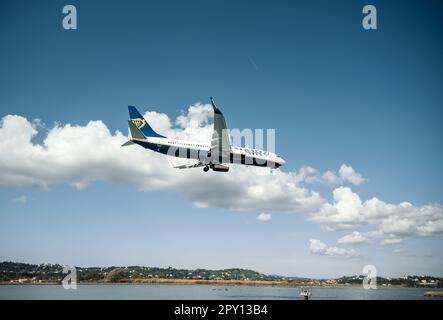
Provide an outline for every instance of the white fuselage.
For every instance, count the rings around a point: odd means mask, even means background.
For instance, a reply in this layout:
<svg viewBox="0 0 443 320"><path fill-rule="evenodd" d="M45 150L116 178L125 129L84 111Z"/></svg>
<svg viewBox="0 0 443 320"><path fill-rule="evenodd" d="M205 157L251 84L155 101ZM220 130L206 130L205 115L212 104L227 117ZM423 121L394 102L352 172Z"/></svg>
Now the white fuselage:
<svg viewBox="0 0 443 320"><path fill-rule="evenodd" d="M210 149L210 145L203 143L166 138L148 137L145 139L133 139L134 142L144 147L152 150L158 152L172 156L191 159L198 159L203 163L208 164L212 161L209 153ZM243 147L231 146L230 156L227 163L233 163L258 166L271 167L278 167L286 163L283 159L274 153L268 151Z"/></svg>

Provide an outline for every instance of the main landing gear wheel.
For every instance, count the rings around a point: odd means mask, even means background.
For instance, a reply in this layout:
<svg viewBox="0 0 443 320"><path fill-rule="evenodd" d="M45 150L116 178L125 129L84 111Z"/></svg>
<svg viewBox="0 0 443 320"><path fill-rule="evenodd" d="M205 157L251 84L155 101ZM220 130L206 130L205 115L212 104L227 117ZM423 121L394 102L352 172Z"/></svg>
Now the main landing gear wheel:
<svg viewBox="0 0 443 320"><path fill-rule="evenodd" d="M210 166L205 166L203 169L204 172L208 172L210 168L208 167Z"/></svg>

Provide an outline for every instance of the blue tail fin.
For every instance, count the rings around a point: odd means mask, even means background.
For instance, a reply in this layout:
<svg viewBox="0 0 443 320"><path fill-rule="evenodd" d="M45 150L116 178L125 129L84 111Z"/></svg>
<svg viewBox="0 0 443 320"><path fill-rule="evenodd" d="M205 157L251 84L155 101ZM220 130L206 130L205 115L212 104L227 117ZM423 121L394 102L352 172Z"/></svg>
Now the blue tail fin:
<svg viewBox="0 0 443 320"><path fill-rule="evenodd" d="M165 138L164 136L160 135L154 131L143 117L134 106L128 106L129 113L130 117L130 121L134 123L141 132L147 137L154 137Z"/></svg>

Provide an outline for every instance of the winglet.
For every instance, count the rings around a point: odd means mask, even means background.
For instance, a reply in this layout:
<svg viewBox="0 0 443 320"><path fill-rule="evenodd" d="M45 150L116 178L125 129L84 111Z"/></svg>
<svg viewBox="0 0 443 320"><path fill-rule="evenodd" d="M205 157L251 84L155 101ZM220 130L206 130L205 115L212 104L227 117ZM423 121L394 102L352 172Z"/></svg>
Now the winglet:
<svg viewBox="0 0 443 320"><path fill-rule="evenodd" d="M210 97L211 104L214 110L214 113L221 114L222 114L221 110L218 108L215 102L213 97Z"/></svg>

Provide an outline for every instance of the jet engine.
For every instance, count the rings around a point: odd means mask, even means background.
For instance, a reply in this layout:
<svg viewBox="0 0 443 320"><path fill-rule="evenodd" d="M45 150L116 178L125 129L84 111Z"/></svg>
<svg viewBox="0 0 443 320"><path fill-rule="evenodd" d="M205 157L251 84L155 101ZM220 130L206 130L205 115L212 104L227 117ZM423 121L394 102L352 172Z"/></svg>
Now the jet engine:
<svg viewBox="0 0 443 320"><path fill-rule="evenodd" d="M229 166L225 165L218 164L215 164L211 165L211 167L213 171L224 172L228 172L229 170Z"/></svg>

